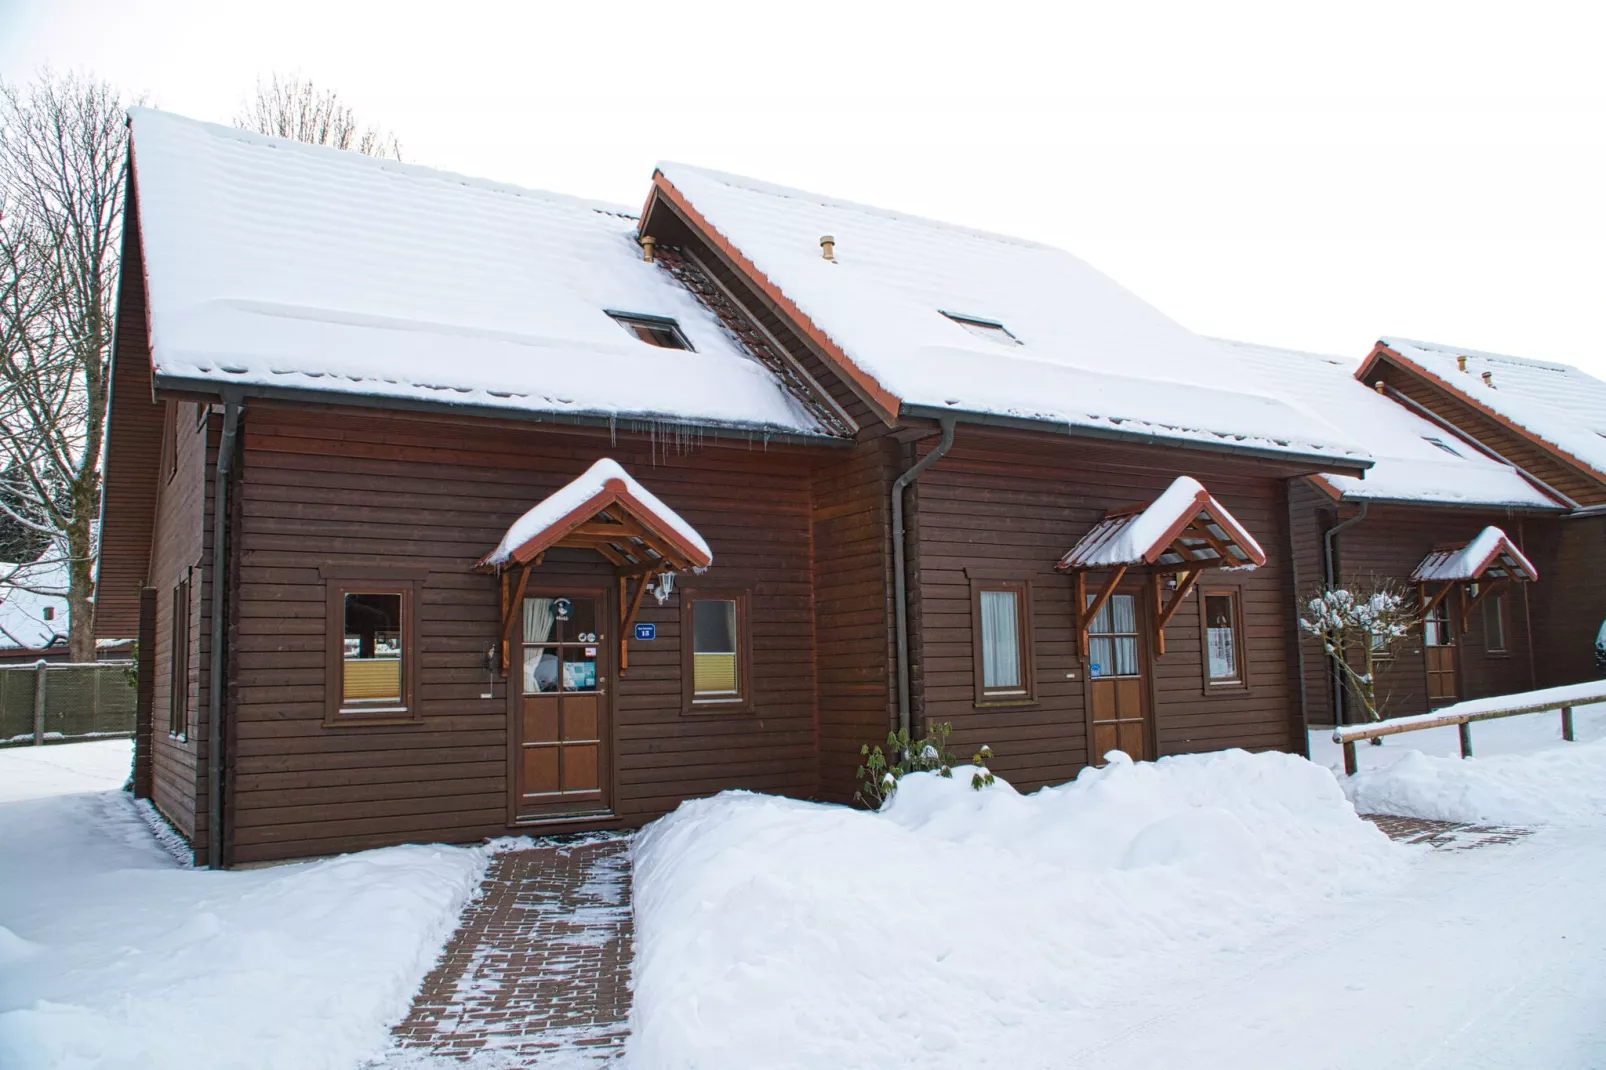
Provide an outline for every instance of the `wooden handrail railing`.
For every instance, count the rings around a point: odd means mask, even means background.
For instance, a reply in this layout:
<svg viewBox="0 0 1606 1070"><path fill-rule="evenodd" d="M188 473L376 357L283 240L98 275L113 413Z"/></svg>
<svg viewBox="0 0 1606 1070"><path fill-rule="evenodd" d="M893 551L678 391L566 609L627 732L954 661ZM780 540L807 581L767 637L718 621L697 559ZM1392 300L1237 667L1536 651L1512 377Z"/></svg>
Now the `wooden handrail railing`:
<svg viewBox="0 0 1606 1070"><path fill-rule="evenodd" d="M1493 698L1466 701L1425 714L1382 720L1365 724L1338 726L1331 739L1343 747L1346 775L1355 775L1359 769L1355 745L1357 741L1414 731L1453 725L1458 726L1461 755L1463 759L1473 757L1470 727L1471 722L1559 710L1561 714L1563 739L1569 742L1575 741L1573 709L1577 706L1606 701L1606 680L1593 684L1571 685Z"/></svg>

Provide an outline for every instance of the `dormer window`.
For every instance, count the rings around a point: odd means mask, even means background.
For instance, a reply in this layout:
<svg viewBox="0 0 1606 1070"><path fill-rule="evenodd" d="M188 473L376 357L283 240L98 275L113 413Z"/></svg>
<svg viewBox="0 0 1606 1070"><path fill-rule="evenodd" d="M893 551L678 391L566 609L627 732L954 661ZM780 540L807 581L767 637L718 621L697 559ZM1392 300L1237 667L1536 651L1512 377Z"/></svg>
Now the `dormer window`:
<svg viewBox="0 0 1606 1070"><path fill-rule="evenodd" d="M680 330L676 321L669 318L607 310L607 314L630 334L642 341L661 348L692 351L693 347Z"/></svg>
<svg viewBox="0 0 1606 1070"><path fill-rule="evenodd" d="M1432 436L1422 436L1424 440L1435 446L1441 450L1455 457L1462 457L1463 455L1440 439Z"/></svg>
<svg viewBox="0 0 1606 1070"><path fill-rule="evenodd" d="M1000 322L942 311L943 315L976 336L1004 345L1021 345L1020 341Z"/></svg>

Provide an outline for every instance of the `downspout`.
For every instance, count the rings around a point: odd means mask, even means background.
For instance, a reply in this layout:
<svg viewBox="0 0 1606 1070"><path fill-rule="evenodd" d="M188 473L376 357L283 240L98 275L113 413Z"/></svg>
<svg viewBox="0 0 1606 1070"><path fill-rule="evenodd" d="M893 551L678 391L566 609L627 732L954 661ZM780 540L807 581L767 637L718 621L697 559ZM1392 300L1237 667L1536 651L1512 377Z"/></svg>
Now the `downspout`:
<svg viewBox="0 0 1606 1070"><path fill-rule="evenodd" d="M896 638L898 730L908 732L911 726L909 645L906 598L907 586L903 494L924 471L943 457L953 445L956 425L955 416L945 415L938 418L942 434L937 446L897 478L891 492L891 501Z"/></svg>
<svg viewBox="0 0 1606 1070"><path fill-rule="evenodd" d="M1363 500L1360 505L1360 511L1354 516L1336 524L1325 532L1323 538L1324 543L1323 560L1325 589L1329 591L1335 589L1337 580L1335 567L1334 540L1337 535L1365 519L1370 503ZM1343 724L1343 680L1342 671L1336 663L1336 655L1328 655L1335 661L1330 667L1332 712L1335 726Z"/></svg>
<svg viewBox="0 0 1606 1070"><path fill-rule="evenodd" d="M1529 591L1531 584L1523 582L1520 586L1522 592L1524 619L1525 641L1528 665L1530 672L1530 689L1537 689L1536 644L1532 626L1532 618ZM1518 521L1518 546L1526 555L1527 551L1525 535L1525 520L1519 516Z"/></svg>
<svg viewBox="0 0 1606 1070"><path fill-rule="evenodd" d="M1296 509L1293 490L1294 478L1283 481L1287 503L1288 545L1290 553L1293 621L1294 651L1299 692L1299 732L1298 741L1301 757L1309 758L1309 721L1307 676L1303 650L1300 645L1299 611L1300 593L1299 563L1300 557L1295 532Z"/></svg>
<svg viewBox="0 0 1606 1070"><path fill-rule="evenodd" d="M238 427L240 408L239 394L229 392L224 395L224 421L217 455L213 502L214 516L211 562L211 643L208 730L208 867L215 870L223 869L222 776L224 762L222 705L224 661L224 588L226 580L228 546L227 485Z"/></svg>

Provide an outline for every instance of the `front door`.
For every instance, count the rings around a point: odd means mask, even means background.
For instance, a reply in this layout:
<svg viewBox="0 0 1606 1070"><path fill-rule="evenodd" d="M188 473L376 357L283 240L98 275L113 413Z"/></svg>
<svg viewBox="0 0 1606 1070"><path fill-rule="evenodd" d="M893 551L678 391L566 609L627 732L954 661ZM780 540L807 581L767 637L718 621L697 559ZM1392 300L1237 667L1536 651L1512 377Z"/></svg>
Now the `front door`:
<svg viewBox="0 0 1606 1070"><path fill-rule="evenodd" d="M608 810L608 715L607 684L609 637L606 633L606 593L598 590L544 592L526 597L522 609L521 690L515 737L515 818L526 820Z"/></svg>
<svg viewBox="0 0 1606 1070"><path fill-rule="evenodd" d="M1088 625L1088 686L1092 751L1089 757L1094 764L1101 764L1109 750L1121 750L1135 760L1153 759L1153 734L1148 715L1148 685L1145 668L1145 651L1140 628L1138 593L1127 591L1113 594Z"/></svg>
<svg viewBox="0 0 1606 1070"><path fill-rule="evenodd" d="M1457 701L1459 693L1455 640L1452 628L1448 595L1432 608L1424 621L1424 651L1427 673L1429 706L1436 706Z"/></svg>

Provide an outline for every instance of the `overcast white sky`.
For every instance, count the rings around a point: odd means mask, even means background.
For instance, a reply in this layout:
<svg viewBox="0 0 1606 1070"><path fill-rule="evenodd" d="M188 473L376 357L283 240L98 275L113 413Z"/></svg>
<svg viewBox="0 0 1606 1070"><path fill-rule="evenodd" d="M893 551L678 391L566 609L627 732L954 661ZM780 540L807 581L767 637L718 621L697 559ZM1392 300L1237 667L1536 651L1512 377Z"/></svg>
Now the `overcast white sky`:
<svg viewBox="0 0 1606 1070"><path fill-rule="evenodd" d="M1382 333L1576 363L1606 377L1606 66L1596 5L1385 3L1010 4L748 3L461 2L360 4L329 0L242 4L185 0L0 0L0 74L21 79L43 64L88 70L187 116L228 122L260 72L299 71L340 91L362 116L396 129L409 160L526 185L639 205L656 159L676 159L1060 245L1091 262L1190 327L1204 333L1361 357Z"/></svg>

